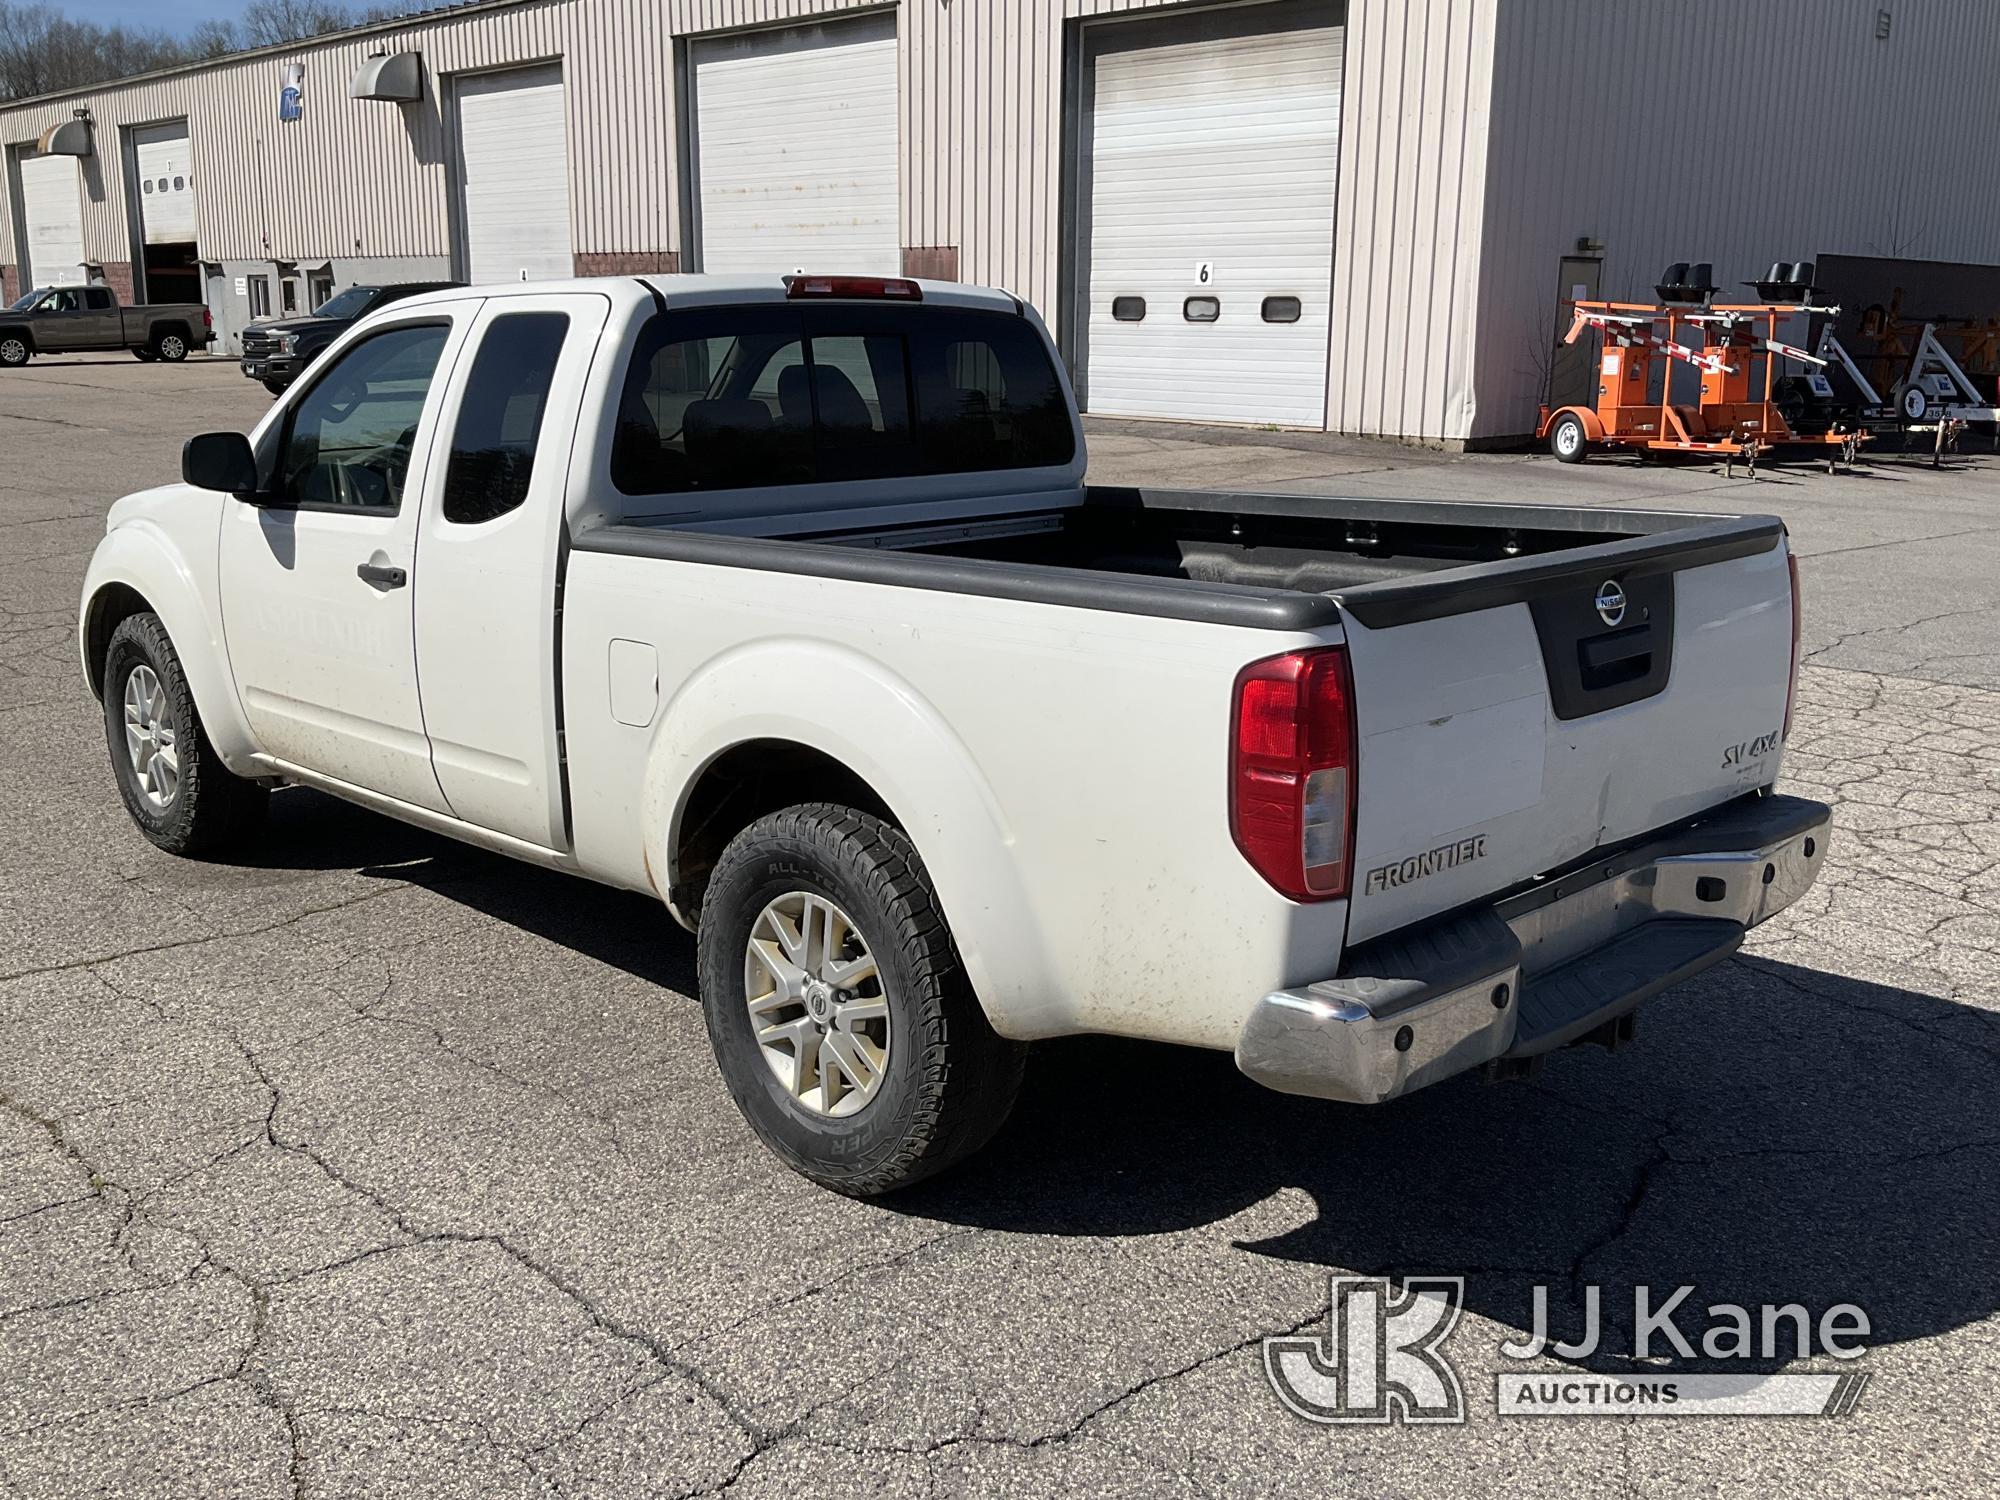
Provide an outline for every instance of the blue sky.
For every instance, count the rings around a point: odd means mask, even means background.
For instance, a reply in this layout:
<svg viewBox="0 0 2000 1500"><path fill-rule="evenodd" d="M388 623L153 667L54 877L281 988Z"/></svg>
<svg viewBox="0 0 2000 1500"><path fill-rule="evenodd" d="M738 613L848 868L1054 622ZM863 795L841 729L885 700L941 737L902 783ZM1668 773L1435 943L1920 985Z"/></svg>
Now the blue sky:
<svg viewBox="0 0 2000 1500"><path fill-rule="evenodd" d="M204 20L220 17L233 20L241 15L247 0L93 0L89 3L79 3L75 0L57 0L56 8L75 18L91 20L101 25L119 24L182 33Z"/></svg>

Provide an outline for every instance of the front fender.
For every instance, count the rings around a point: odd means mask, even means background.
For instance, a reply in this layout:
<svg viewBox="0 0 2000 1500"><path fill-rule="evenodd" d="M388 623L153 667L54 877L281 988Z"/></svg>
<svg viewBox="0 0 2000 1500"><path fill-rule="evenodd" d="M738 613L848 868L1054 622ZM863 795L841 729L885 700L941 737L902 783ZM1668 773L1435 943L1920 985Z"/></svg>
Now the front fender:
<svg viewBox="0 0 2000 1500"><path fill-rule="evenodd" d="M924 861L973 985L992 1024L1004 1035L1026 1037L1068 1030L1061 1013L1063 989L1051 971L1048 950L1010 850L1014 841L1004 813L969 749L914 686L862 653L820 641L780 637L751 643L716 657L685 681L666 706L651 744L641 805L642 833L652 870L669 870L669 890L680 881L674 855L691 791L706 768L725 751L749 741L771 739L798 743L832 757L866 781L886 803Z"/></svg>
<svg viewBox="0 0 2000 1500"><path fill-rule="evenodd" d="M78 618L78 647L86 681L95 685L103 663L90 661L93 621L110 588L120 584L137 592L160 618L174 644L210 742L226 766L240 774L256 774L249 759L257 749L235 692L218 617L205 602L203 587L173 541L153 520L137 519L117 526L100 541L86 574Z"/></svg>

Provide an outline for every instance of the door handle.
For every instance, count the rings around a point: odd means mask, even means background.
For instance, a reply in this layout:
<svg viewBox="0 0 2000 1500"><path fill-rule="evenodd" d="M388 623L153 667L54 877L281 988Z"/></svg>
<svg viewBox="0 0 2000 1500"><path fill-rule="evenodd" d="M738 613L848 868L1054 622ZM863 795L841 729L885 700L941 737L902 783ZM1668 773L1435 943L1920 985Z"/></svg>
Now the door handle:
<svg viewBox="0 0 2000 1500"><path fill-rule="evenodd" d="M407 571L403 567L366 562L357 566L356 575L365 582L387 589L402 588L408 583Z"/></svg>

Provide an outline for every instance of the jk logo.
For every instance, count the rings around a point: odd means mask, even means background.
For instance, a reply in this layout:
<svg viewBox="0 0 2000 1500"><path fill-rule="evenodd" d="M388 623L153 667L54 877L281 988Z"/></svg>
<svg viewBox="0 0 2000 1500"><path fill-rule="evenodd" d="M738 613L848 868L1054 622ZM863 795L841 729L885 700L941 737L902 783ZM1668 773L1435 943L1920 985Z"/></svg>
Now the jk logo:
<svg viewBox="0 0 2000 1500"><path fill-rule="evenodd" d="M1396 1293L1385 1278L1331 1276L1328 1329L1323 1340L1307 1335L1277 1336L1264 1339L1265 1374L1280 1400L1299 1417L1323 1424L1403 1422L1461 1424L1465 1421L1464 1397L1457 1373L1440 1348L1458 1322L1463 1300L1463 1277L1410 1277Z"/></svg>

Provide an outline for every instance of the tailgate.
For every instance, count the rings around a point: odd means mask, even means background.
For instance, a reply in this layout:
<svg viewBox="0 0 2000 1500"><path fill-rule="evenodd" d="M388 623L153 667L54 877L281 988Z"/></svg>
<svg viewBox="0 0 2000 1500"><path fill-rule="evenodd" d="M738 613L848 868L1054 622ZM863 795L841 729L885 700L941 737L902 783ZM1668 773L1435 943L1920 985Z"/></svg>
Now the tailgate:
<svg viewBox="0 0 2000 1500"><path fill-rule="evenodd" d="M1616 843L1695 814L1777 778L1792 659L1790 579L1781 525L1768 517L1695 524L1682 531L1363 588L1342 594L1359 740L1349 945L1492 895Z"/></svg>

